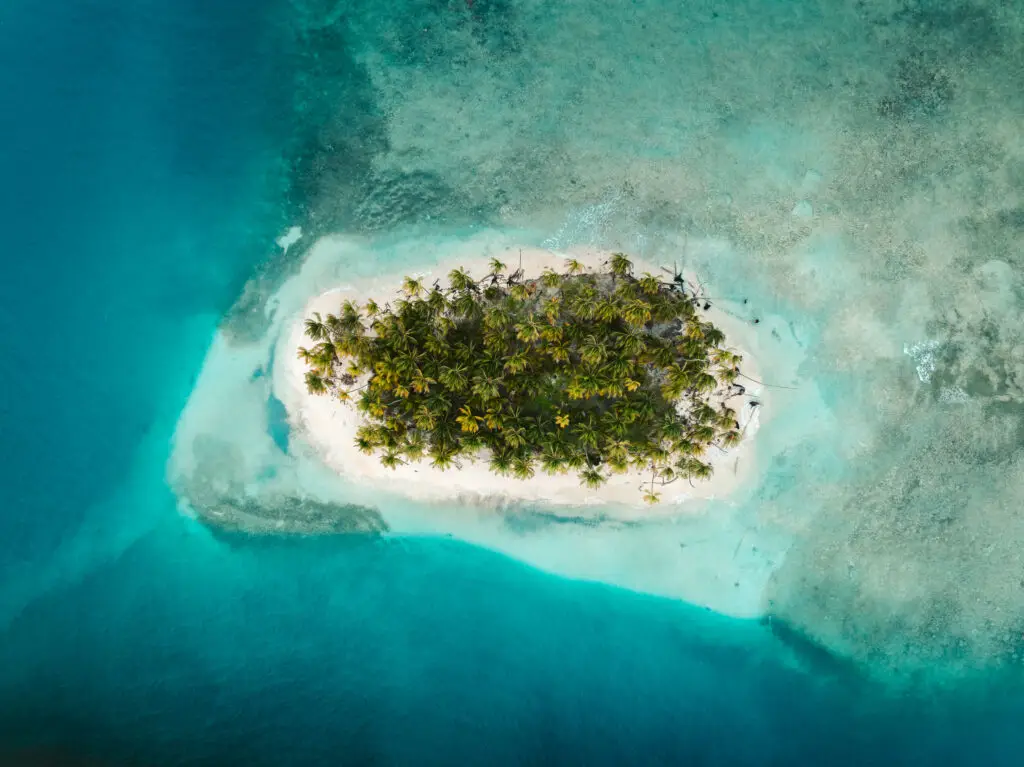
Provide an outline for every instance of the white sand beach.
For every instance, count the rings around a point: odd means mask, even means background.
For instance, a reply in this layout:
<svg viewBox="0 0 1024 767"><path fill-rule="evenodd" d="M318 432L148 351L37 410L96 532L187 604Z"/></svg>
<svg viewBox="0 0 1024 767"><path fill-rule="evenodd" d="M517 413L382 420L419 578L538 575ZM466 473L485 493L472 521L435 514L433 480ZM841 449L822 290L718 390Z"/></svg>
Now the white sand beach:
<svg viewBox="0 0 1024 767"><path fill-rule="evenodd" d="M292 427L299 430L332 469L354 481L387 488L415 500L432 501L455 500L488 506L504 503L527 502L550 505L615 507L617 513L630 518L658 513L642 502L642 485L650 483L650 475L636 471L610 476L607 483L596 490L583 487L574 473L550 475L540 471L529 480L500 476L490 471L485 459L462 460L459 466L444 471L431 467L427 460L389 468L382 465L377 455L365 455L355 447L356 431L363 421L353 402L344 403L329 395L309 395L303 380L308 366L296 356L299 347L314 345L305 335L303 322L315 312L337 314L346 299L363 305L371 298L382 306L400 296L404 273L398 272L376 278L351 280L312 299L284 328L275 357L273 389L287 410ZM745 378L746 395L722 398L736 412L744 438L739 445L727 451L714 447L704 456L714 467L714 475L708 480L678 481L660 488L661 500L655 508L673 507L692 498L724 498L742 482L753 466L753 439L766 406L760 384ZM430 285L435 279L446 285L448 271L462 266L478 280L488 273L491 256L503 261L511 271L521 268L526 277L539 276L546 268L563 269L567 257L579 260L589 269L597 269L611 254L591 249L575 249L566 252L514 246L483 257L453 257L414 275ZM743 355L742 372L759 381L756 364L743 344L743 329L737 320L713 309L704 314L725 331L729 348ZM634 261L635 273L664 274L654 265ZM758 406L750 406L750 396L757 397ZM331 247L329 239L316 247Z"/></svg>

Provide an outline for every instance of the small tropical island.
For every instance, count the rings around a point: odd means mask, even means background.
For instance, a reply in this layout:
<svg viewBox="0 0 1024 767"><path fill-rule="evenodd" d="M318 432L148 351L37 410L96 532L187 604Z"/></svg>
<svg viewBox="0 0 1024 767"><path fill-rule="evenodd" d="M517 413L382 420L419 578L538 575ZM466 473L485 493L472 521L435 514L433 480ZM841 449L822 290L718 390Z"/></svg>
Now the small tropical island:
<svg viewBox="0 0 1024 767"><path fill-rule="evenodd" d="M462 266L449 271L446 281L406 277L400 290L388 297L345 300L337 314L314 311L303 322L307 344L298 348L307 393L328 399L349 412L342 418L355 448L391 471L419 467L446 474L485 464L491 475L525 481L538 476L574 476L582 487L595 490L617 477L630 479L637 499L658 504L666 487L680 481L692 485L712 476L711 449L723 453L740 442L744 427L728 400L738 396L741 355L725 346L725 334L701 313L708 305L678 274L664 280L648 272L637 275L629 256L617 252L593 269L573 258L530 274L492 257L486 274L476 279Z"/></svg>
<svg viewBox="0 0 1024 767"><path fill-rule="evenodd" d="M779 418L817 393L796 387L803 351L785 318L758 312L715 267L716 244L700 249L665 242L649 258L632 258L588 245L535 245L520 232L485 231L434 239L417 237L381 242L345 235L325 235L311 244L300 268L244 320L267 329L252 336L225 326L219 329L175 431L168 476L182 513L218 530L263 535L441 536L493 550L547 571L679 599L745 618L764 615L764 588L792 539L761 525L756 497L765 460L818 424ZM685 262L706 265L703 276L671 261L677 251Z"/></svg>

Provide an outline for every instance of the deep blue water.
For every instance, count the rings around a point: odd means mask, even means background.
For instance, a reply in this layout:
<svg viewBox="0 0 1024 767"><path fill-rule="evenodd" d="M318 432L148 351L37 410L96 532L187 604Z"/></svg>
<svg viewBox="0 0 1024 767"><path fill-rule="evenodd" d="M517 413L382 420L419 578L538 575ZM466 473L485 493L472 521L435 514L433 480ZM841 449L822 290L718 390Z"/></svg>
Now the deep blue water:
<svg viewBox="0 0 1024 767"><path fill-rule="evenodd" d="M921 709L916 701L890 701L827 662L791 652L756 625L728 620L685 605L548 576L496 555L447 541L248 541L218 537L178 515L163 475L168 439L217 322L281 228L284 185L276 154L290 133L289 64L275 31L285 3L88 0L72 4L15 0L0 11L0 76L6 103L0 128L5 246L0 293L0 406L2 413L0 504L0 737L11 750L68 763L77 753L110 764L570 764L1017 763L1018 705L987 698Z"/></svg>

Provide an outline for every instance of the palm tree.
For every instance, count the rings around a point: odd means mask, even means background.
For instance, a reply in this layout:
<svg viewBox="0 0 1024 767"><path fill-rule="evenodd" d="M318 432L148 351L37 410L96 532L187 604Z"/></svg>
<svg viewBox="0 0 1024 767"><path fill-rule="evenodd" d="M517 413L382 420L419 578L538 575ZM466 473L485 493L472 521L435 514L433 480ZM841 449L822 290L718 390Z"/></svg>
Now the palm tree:
<svg viewBox="0 0 1024 767"><path fill-rule="evenodd" d="M580 377L575 377L567 383L564 392L572 400L581 400L588 398L588 390L584 384Z"/></svg>
<svg viewBox="0 0 1024 767"><path fill-rule="evenodd" d="M704 393L709 393L714 391L717 387L718 383L714 376L707 373L702 373L697 375L694 381L694 385L697 390Z"/></svg>
<svg viewBox="0 0 1024 767"><path fill-rule="evenodd" d="M742 436L740 432L736 430L729 430L722 435L722 444L727 447L732 447L738 444Z"/></svg>
<svg viewBox="0 0 1024 767"><path fill-rule="evenodd" d="M661 283L657 278L649 273L645 273L638 281L637 283L641 291L647 295L652 296L658 294L661 289Z"/></svg>
<svg viewBox="0 0 1024 767"><path fill-rule="evenodd" d="M647 302L638 299L631 302L624 307L622 314L623 318L631 325L636 326L642 326L650 322L652 316L650 306Z"/></svg>
<svg viewBox="0 0 1024 767"><path fill-rule="evenodd" d="M329 333L328 328L319 312L314 312L312 318L305 320L305 334L313 340L321 341L329 339Z"/></svg>
<svg viewBox="0 0 1024 767"><path fill-rule="evenodd" d="M305 381L308 392L315 395L321 395L327 393L327 384L322 376L313 371L308 371L305 375Z"/></svg>
<svg viewBox="0 0 1024 767"><path fill-rule="evenodd" d="M418 461L423 457L426 451L426 444L422 435L418 432L409 436L404 447L404 453L411 461Z"/></svg>
<svg viewBox="0 0 1024 767"><path fill-rule="evenodd" d="M476 289L476 284L464 268L459 268L450 272L448 276L449 280L450 288L457 293L468 291L472 291Z"/></svg>
<svg viewBox="0 0 1024 767"><path fill-rule="evenodd" d="M627 277L631 274L633 265L629 258L624 253L616 253L611 256L610 263L610 269L612 274L617 277Z"/></svg>
<svg viewBox="0 0 1024 767"><path fill-rule="evenodd" d="M483 420L483 418L474 414L468 405L465 405L460 408L460 415L455 419L463 432L474 433L479 431L479 425Z"/></svg>
<svg viewBox="0 0 1024 767"><path fill-rule="evenodd" d="M438 375L438 381L449 390L456 392L463 392L466 388L468 384L468 375L469 369L468 365L457 362L452 365L442 367Z"/></svg>
<svg viewBox="0 0 1024 767"><path fill-rule="evenodd" d="M512 373L520 373L527 369L530 363L528 351L524 349L517 352L508 358L504 365L505 370Z"/></svg>
<svg viewBox="0 0 1024 767"><path fill-rule="evenodd" d="M430 453L432 457L431 466L442 471L452 467L455 463L456 453L453 449L445 447L446 448L436 448Z"/></svg>
<svg viewBox="0 0 1024 767"><path fill-rule="evenodd" d="M628 441L623 439L613 439L606 442L603 447L606 454L610 457L626 457L632 444Z"/></svg>
<svg viewBox="0 0 1024 767"><path fill-rule="evenodd" d="M531 291L529 286L524 284L514 284L509 291L510 296L519 301L525 301L529 299L531 295Z"/></svg>
<svg viewBox="0 0 1024 767"><path fill-rule="evenodd" d="M542 284L547 288L557 288L561 283L562 277L558 273L548 267L542 274L541 279Z"/></svg>
<svg viewBox="0 0 1024 767"><path fill-rule="evenodd" d="M629 280L625 280L619 279L616 283L614 289L610 295L610 297L617 301L621 305L625 305L641 297L641 293L635 283Z"/></svg>
<svg viewBox="0 0 1024 767"><path fill-rule="evenodd" d="M577 448L573 448L566 451L563 458L564 464L568 470L580 470L589 465L585 451Z"/></svg>
<svg viewBox="0 0 1024 767"><path fill-rule="evenodd" d="M626 473L630 467L628 456L616 456L607 458L606 464L613 473L620 474Z"/></svg>
<svg viewBox="0 0 1024 767"><path fill-rule="evenodd" d="M564 363L568 362L570 357L570 348L568 344L564 342L554 342L545 347L546 351L555 362Z"/></svg>
<svg viewBox="0 0 1024 767"><path fill-rule="evenodd" d="M659 340L658 342L653 342L647 345L645 350L647 359L654 364L661 368L666 368L673 364L676 360L676 356L672 346Z"/></svg>
<svg viewBox="0 0 1024 767"><path fill-rule="evenodd" d="M725 340L725 336L723 332L709 323L705 325L704 335L704 340L708 346L715 347L721 345Z"/></svg>
<svg viewBox="0 0 1024 767"><path fill-rule="evenodd" d="M513 459L511 454L506 451L492 452L489 463L489 467L494 473L505 476L511 473L513 465Z"/></svg>
<svg viewBox="0 0 1024 767"><path fill-rule="evenodd" d="M692 479L705 479L711 476L712 470L710 465L703 462L696 458L689 457L678 460L675 464L676 468L682 476Z"/></svg>
<svg viewBox="0 0 1024 767"><path fill-rule="evenodd" d="M443 292L436 288L433 288L427 298L427 305L431 313L435 315L445 311L448 307L448 302Z"/></svg>
<svg viewBox="0 0 1024 767"><path fill-rule="evenodd" d="M612 441L624 439L627 435L630 426L623 420L619 416L618 412L613 408L601 416L601 425L602 433Z"/></svg>
<svg viewBox="0 0 1024 767"><path fill-rule="evenodd" d="M596 307L594 314L597 319L607 323L614 322L619 316L619 306L612 298L603 298Z"/></svg>
<svg viewBox="0 0 1024 767"><path fill-rule="evenodd" d="M381 457L380 461L382 465L393 470L405 463L400 457L398 453L394 450L387 450Z"/></svg>
<svg viewBox="0 0 1024 767"><path fill-rule="evenodd" d="M566 268L569 275L574 276L582 274L586 267L579 261L571 258L566 260Z"/></svg>
<svg viewBox="0 0 1024 767"><path fill-rule="evenodd" d="M544 325L534 316L528 319L523 323L516 326L517 338L522 341L529 343L536 341L540 338Z"/></svg>
<svg viewBox="0 0 1024 767"><path fill-rule="evenodd" d="M424 341L424 350L435 359L443 359L447 356L448 348L448 344L445 338L437 334L430 334Z"/></svg>
<svg viewBox="0 0 1024 767"><path fill-rule="evenodd" d="M740 373L739 368L737 367L729 368L718 371L718 377L721 382L726 385L732 385Z"/></svg>
<svg viewBox="0 0 1024 767"><path fill-rule="evenodd" d="M619 379L626 379L633 371L634 365L631 359L624 356L611 356L603 370L610 376Z"/></svg>
<svg viewBox="0 0 1024 767"><path fill-rule="evenodd" d="M471 389L472 394L481 400L487 402L496 399L500 396L500 391L498 381L490 377L481 375L474 377Z"/></svg>
<svg viewBox="0 0 1024 767"><path fill-rule="evenodd" d="M419 297L424 289L422 282L418 279L406 276L403 283L403 290L407 296L414 297Z"/></svg>
<svg viewBox="0 0 1024 767"><path fill-rule="evenodd" d="M488 308L484 315L484 323L487 327L499 330L503 329L512 324L513 315L507 306L499 304Z"/></svg>
<svg viewBox="0 0 1024 767"><path fill-rule="evenodd" d="M341 332L347 334L356 333L362 330L363 326L361 313L359 307L352 301L345 301L342 308L342 314L341 318L336 318L332 316L329 319L337 323L336 328Z"/></svg>
<svg viewBox="0 0 1024 767"><path fill-rule="evenodd" d="M586 365L595 366L604 361L607 356L607 351L602 342L597 336L592 334L586 338L580 350L581 359Z"/></svg>
<svg viewBox="0 0 1024 767"><path fill-rule="evenodd" d="M580 476L582 485L591 489L596 489L602 486L608 480L598 469L591 467L581 472Z"/></svg>
<svg viewBox="0 0 1024 767"><path fill-rule="evenodd" d="M701 342L703 346L705 338L704 337L705 328L698 320L691 320L685 324L683 335L688 339Z"/></svg>
<svg viewBox="0 0 1024 767"><path fill-rule="evenodd" d="M523 427L514 425L503 425L501 432L505 443L509 448L516 449L527 446L526 435L526 431Z"/></svg>
<svg viewBox="0 0 1024 767"><path fill-rule="evenodd" d="M425 393L429 393L431 384L437 383L436 379L424 375L422 371L417 371L412 380L411 384L412 390L420 394Z"/></svg>
<svg viewBox="0 0 1024 767"><path fill-rule="evenodd" d="M412 418L412 420L416 427L430 433L436 426L438 422L439 416L435 409L431 408L428 403L423 403L418 405Z"/></svg>
<svg viewBox="0 0 1024 767"><path fill-rule="evenodd" d="M622 352L629 358L634 358L640 355L645 347L645 342L642 333L636 328L630 328L625 331L616 332L613 336Z"/></svg>
<svg viewBox="0 0 1024 767"><path fill-rule="evenodd" d="M531 458L526 456L518 456L513 459L512 466L512 475L518 479L523 480L532 479L535 475L535 470Z"/></svg>
<svg viewBox="0 0 1024 767"><path fill-rule="evenodd" d="M572 428L573 433L576 435L582 445L591 448L596 449L599 441L599 433L590 422L578 424Z"/></svg>
<svg viewBox="0 0 1024 767"><path fill-rule="evenodd" d="M666 381L662 387L662 393L665 399L672 401L679 399L683 394L691 385L691 379L686 370L677 364L674 364L665 371Z"/></svg>
<svg viewBox="0 0 1024 767"><path fill-rule="evenodd" d="M554 296L546 301L543 306L545 316L549 324L554 327L561 310L561 300L560 296Z"/></svg>
<svg viewBox="0 0 1024 767"><path fill-rule="evenodd" d="M452 304L453 308L458 315L465 318L474 317L477 313L479 308L475 297L469 290L459 293Z"/></svg>
<svg viewBox="0 0 1024 767"><path fill-rule="evenodd" d="M539 458L541 468L547 473L552 475L565 473L565 463L563 455L553 442L548 442L542 449Z"/></svg>

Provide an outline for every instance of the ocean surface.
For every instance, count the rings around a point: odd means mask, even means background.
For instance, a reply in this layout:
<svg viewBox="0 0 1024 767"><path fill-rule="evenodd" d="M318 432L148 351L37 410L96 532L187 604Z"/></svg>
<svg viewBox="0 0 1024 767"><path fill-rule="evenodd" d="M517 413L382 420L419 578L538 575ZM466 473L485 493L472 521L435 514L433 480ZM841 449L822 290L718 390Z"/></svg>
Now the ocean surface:
<svg viewBox="0 0 1024 767"><path fill-rule="evenodd" d="M0 12L1 156L4 252L0 289L0 764L120 765L457 764L1019 764L1022 749L1020 502L1020 252L1024 203L1019 8L971 3L732 3L547 3L505 0L389 3L8 0ZM840 429L775 456L753 501L775 517L800 514L799 541L772 588L782 607L778 627L723 617L703 607L547 574L493 552L444 538L273 538L216 533L182 514L165 476L171 438L218 326L249 333L252 312L296 266L273 242L290 224L312 232L346 231L365 238L501 225L545 232L551 245L627 243L662 254L694 230L732 242L732 255L700 264L715 286L758 296L763 309L789 314L811 352L807 366Z"/></svg>

